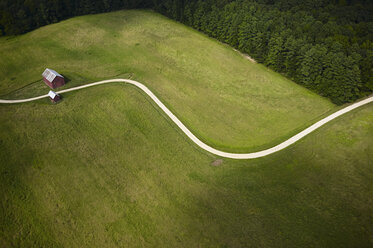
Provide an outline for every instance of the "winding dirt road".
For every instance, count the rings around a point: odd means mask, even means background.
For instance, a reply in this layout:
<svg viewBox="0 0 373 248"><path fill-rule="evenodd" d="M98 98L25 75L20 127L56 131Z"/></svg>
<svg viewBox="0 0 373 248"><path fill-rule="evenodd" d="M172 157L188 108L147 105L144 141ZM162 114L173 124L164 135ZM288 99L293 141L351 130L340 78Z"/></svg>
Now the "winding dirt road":
<svg viewBox="0 0 373 248"><path fill-rule="evenodd" d="M293 144L304 137L325 124L338 117L352 110L369 103L373 102L373 96L361 101L348 106L324 118L285 141L271 148L256 152L250 153L231 153L218 150L204 143L200 140L177 118L155 95L144 85L136 81L128 79L111 79L88 84L56 92L59 94L77 90L94 86L104 84L116 82L124 82L135 86L139 88L147 94L169 117L191 140L201 148L211 153L222 157L236 159L252 159L266 156L279 151ZM48 95L44 95L26 99L14 100L0 100L0 103L7 104L28 102L37 100L48 97Z"/></svg>

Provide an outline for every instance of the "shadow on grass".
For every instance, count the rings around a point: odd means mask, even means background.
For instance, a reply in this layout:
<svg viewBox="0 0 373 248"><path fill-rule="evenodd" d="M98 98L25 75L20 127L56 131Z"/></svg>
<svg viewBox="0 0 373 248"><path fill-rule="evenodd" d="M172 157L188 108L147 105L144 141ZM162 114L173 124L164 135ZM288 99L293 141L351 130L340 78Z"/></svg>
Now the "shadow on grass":
<svg viewBox="0 0 373 248"><path fill-rule="evenodd" d="M60 74L64 77L65 83L65 84L69 83L71 81L70 77L65 74Z"/></svg>

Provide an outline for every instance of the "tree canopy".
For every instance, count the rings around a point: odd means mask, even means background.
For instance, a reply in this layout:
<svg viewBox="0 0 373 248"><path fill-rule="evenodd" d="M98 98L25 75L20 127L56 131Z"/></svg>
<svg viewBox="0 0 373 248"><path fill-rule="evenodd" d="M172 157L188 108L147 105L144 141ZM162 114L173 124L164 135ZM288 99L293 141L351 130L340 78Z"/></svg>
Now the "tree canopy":
<svg viewBox="0 0 373 248"><path fill-rule="evenodd" d="M298 83L318 93L331 99L334 103L341 104L354 101L360 97L370 94L373 90L373 14L373 3L369 0L204 0L82 0L0 0L0 35L9 35L20 34L44 25L50 24L72 16L111 11L126 8L151 8L173 19L183 23L203 32L208 35L230 45L247 54L276 71L284 74Z"/></svg>

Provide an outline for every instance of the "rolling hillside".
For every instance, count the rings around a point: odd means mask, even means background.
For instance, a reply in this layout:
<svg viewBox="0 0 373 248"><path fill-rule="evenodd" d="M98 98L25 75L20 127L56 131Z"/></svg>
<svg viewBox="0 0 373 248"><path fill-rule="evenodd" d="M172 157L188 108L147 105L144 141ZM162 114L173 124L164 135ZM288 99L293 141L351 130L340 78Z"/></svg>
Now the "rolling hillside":
<svg viewBox="0 0 373 248"><path fill-rule="evenodd" d="M124 11L118 12L74 18L57 24L44 27L28 34L8 39L0 38L0 93L3 97L14 98L24 96L33 96L37 93L46 93L48 88L41 83L41 74L46 67L52 68L68 77L71 85L116 77L124 77L132 75L134 79L144 83L199 137L210 145L229 151L253 151L268 147L285 139L336 108L328 101L260 65L252 63L230 48L207 37L193 30L150 11Z"/></svg>
<svg viewBox="0 0 373 248"><path fill-rule="evenodd" d="M53 105L46 99L30 103L0 106L0 247L274 247L372 247L373 201L372 189L373 175L373 108L371 104L338 118L289 148L268 157L247 161L223 160L220 166L210 166L218 158L197 148L152 103L142 92L128 85L110 84L65 94L62 103ZM131 77L144 83L201 138L214 146L235 151L258 150L286 137L337 108L333 104L260 65L251 63L228 47L150 11L121 11L115 13L78 17L19 36L0 40L0 98L21 98L49 91L40 80L40 74L46 65L62 73L70 79L66 87L113 77Z"/></svg>

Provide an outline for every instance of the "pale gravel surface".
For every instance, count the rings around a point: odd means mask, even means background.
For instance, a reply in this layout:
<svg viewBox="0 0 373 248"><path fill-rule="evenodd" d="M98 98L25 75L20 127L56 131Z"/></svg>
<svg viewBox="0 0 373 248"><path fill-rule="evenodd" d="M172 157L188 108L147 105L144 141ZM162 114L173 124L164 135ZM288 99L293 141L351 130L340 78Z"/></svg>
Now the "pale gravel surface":
<svg viewBox="0 0 373 248"><path fill-rule="evenodd" d="M124 82L135 86L139 88L147 94L169 117L191 140L201 148L211 153L222 157L236 159L252 159L266 156L279 151L293 144L304 137L325 124L338 117L352 110L369 103L373 102L373 96L348 106L324 118L285 141L271 148L256 152L248 153L231 153L218 150L204 143L200 140L177 118L155 95L144 85L136 81L128 79L113 79L109 80L106 80L93 83L55 92L59 94L81 89L98 85L116 82ZM48 97L48 95L43 95L38 97L16 100L0 100L0 102L5 104L29 102Z"/></svg>
<svg viewBox="0 0 373 248"><path fill-rule="evenodd" d="M236 49L232 49L235 51L239 53L245 58L252 62L253 63L257 63L256 60L251 57L247 54L242 53L238 50Z"/></svg>

